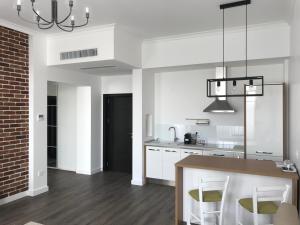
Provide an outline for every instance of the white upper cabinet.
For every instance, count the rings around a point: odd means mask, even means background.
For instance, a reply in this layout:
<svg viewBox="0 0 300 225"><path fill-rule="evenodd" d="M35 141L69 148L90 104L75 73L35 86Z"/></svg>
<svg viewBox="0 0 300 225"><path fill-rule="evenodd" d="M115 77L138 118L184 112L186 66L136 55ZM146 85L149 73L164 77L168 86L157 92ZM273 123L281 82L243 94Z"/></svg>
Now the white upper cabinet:
<svg viewBox="0 0 300 225"><path fill-rule="evenodd" d="M271 159L274 157L283 157L284 139L284 108L283 89L283 85L265 85L264 90L264 96L260 97L247 97L246 102L246 133L247 151L247 155L266 156Z"/></svg>

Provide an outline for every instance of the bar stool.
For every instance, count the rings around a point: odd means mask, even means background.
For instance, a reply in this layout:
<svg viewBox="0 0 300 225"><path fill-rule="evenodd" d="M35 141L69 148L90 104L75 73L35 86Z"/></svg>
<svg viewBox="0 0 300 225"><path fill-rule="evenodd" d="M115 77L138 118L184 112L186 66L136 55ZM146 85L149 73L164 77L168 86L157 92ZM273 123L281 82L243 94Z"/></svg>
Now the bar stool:
<svg viewBox="0 0 300 225"><path fill-rule="evenodd" d="M205 217L208 215L214 215L218 217L219 225L223 225L223 219L224 205L227 193L228 185L230 177L228 176L225 178L211 178L205 179L201 178L199 184L198 189L193 189L188 192L189 199L188 210L188 214L187 225L191 225L191 218L196 219L201 225L205 225ZM220 203L220 210L211 211L205 210L204 207L206 203L216 203L216 204ZM199 215L194 214L192 208L192 204L195 200L199 206Z"/></svg>
<svg viewBox="0 0 300 225"><path fill-rule="evenodd" d="M287 186L279 186L259 187L255 187L253 193L252 198L244 198L236 200L236 225L244 225L240 222L240 218L239 212L241 208L252 214L253 216L254 225L258 225L258 215L272 215L276 213L278 209L278 203L283 203L287 202L289 196L290 186L286 185Z"/></svg>

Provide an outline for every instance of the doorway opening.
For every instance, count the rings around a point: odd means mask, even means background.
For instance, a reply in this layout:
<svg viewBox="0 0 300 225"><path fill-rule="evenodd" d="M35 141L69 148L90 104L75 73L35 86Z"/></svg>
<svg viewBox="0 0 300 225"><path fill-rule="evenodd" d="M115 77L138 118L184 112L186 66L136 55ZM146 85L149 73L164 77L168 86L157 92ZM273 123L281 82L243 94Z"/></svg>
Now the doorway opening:
<svg viewBox="0 0 300 225"><path fill-rule="evenodd" d="M104 132L103 141L103 167L104 171L122 172L125 173L132 174L132 94L104 94L103 97L103 134Z"/></svg>
<svg viewBox="0 0 300 225"><path fill-rule="evenodd" d="M52 82L48 82L47 101L47 151L48 159L47 163L49 168L57 168L57 87L58 87L56 83Z"/></svg>

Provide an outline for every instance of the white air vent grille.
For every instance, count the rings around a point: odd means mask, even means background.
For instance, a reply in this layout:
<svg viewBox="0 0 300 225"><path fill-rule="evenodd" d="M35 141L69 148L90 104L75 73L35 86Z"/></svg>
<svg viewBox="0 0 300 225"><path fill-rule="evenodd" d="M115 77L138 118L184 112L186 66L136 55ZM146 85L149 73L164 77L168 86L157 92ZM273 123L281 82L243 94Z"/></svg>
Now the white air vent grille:
<svg viewBox="0 0 300 225"><path fill-rule="evenodd" d="M98 49L96 48L92 49L80 50L77 51L65 52L60 53L60 58L61 60L65 60L81 58L96 56L98 55Z"/></svg>

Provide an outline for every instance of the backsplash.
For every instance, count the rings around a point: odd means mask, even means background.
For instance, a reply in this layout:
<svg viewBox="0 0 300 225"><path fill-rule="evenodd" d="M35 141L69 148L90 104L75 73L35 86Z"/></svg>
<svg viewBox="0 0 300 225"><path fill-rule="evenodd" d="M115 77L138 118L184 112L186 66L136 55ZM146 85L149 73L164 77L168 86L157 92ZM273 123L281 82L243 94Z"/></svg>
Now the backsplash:
<svg viewBox="0 0 300 225"><path fill-rule="evenodd" d="M173 131L168 131L170 126L176 127L177 136L180 142L183 142L185 132L186 133L194 133L198 132L198 142L200 139L206 141L206 143L219 144L235 144L244 145L244 126L230 126L210 125L206 126L200 125L194 125L172 124L155 124L155 138L158 138L163 141L173 141L174 136Z"/></svg>

